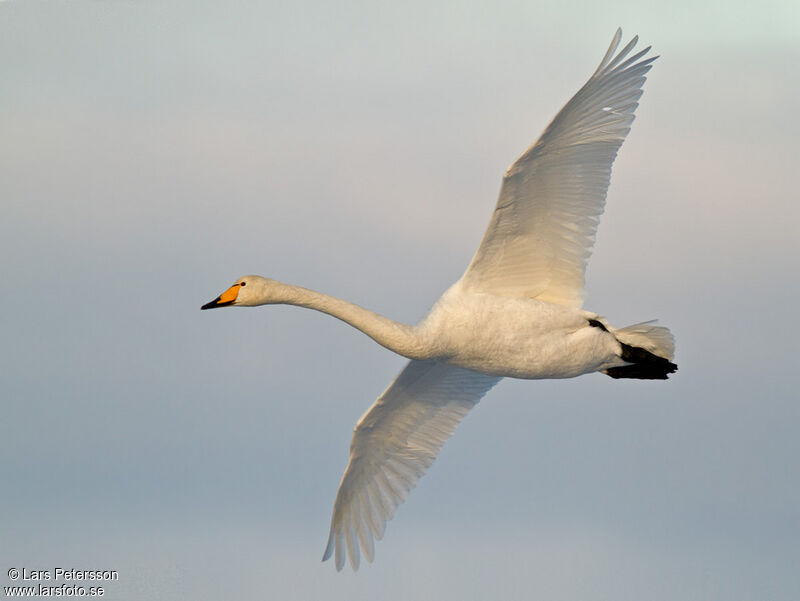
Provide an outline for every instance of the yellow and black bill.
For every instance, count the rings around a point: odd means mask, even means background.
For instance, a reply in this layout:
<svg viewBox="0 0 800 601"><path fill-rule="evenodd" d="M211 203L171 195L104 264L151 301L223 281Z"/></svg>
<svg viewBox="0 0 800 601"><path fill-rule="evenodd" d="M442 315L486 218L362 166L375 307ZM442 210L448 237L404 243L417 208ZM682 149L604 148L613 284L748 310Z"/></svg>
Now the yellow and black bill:
<svg viewBox="0 0 800 601"><path fill-rule="evenodd" d="M241 283L232 286L215 299L201 307L201 310L223 307L233 305L239 293L241 287Z"/></svg>

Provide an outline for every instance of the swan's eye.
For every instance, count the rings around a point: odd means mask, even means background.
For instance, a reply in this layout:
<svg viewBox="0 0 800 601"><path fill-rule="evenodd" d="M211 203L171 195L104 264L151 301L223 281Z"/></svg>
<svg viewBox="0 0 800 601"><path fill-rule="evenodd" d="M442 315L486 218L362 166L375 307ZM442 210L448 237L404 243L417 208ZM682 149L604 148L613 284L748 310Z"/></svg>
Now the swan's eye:
<svg viewBox="0 0 800 601"><path fill-rule="evenodd" d="M246 282L242 282L241 281L240 286L244 287L246 284Z"/></svg>

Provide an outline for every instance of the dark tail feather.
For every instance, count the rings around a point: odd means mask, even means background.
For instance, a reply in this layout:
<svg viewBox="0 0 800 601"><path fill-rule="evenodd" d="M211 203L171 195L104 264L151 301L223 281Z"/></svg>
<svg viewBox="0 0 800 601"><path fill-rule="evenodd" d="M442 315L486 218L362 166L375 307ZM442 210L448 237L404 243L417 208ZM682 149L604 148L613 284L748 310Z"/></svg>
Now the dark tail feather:
<svg viewBox="0 0 800 601"><path fill-rule="evenodd" d="M673 373L678 369L677 365L666 359L641 348L628 345L620 342L622 349L621 358L625 361L631 363L631 365L610 368L602 372L611 377L617 379L627 378L636 379L657 379L664 380L668 378L668 374Z"/></svg>

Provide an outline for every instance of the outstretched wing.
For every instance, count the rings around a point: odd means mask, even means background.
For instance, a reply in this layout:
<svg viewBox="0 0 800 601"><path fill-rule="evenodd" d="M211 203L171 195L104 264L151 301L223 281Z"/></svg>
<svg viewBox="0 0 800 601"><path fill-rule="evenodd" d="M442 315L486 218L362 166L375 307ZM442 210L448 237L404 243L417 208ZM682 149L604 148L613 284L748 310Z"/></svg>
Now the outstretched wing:
<svg viewBox="0 0 800 601"><path fill-rule="evenodd" d="M600 215L603 211L613 161L632 123L646 74L657 57L643 59L650 46L626 59L638 40L637 36L614 57L622 32L618 30L601 64L588 81L562 109L537 141L506 171L497 205L481 244L462 279L462 284L469 290L505 296L534 298L575 307L581 307L585 267L591 252Z"/></svg>
<svg viewBox="0 0 800 601"><path fill-rule="evenodd" d="M342 570L346 553L354 570L358 569L361 549L368 561L372 562L374 539L382 539L387 521L392 518L398 506L433 462L443 444L464 416L501 378L485 375L433 361L411 361L395 380L358 422L352 438L350 458L335 500L328 543L323 558L324 562L335 552L336 570Z"/></svg>

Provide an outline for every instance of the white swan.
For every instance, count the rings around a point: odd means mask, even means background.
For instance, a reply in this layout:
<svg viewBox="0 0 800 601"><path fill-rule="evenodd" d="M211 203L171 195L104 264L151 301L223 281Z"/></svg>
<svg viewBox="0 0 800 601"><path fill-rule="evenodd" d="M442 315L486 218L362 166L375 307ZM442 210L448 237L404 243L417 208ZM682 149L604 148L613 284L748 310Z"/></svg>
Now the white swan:
<svg viewBox="0 0 800 601"><path fill-rule="evenodd" d="M427 316L416 327L402 324L340 299L257 276L245 276L204 308L289 304L325 312L361 330L381 345L412 360L358 422L352 438L350 458L336 497L324 561L334 554L336 567L340 571L348 554L352 568L357 570L361 551L372 562L374 539L382 538L387 521L434 460L441 447L465 414L503 377L532 379L573 377L598 370L615 378L664 379L678 368L671 361L675 347L669 330L646 323L617 329L596 314L581 309L585 265L590 254L599 217L603 210L612 163L631 125L646 75L656 57L644 58L650 47L627 58L637 37L615 56L622 32L618 30L598 69L558 114L539 139L505 172L500 197L483 240L463 277L444 293Z"/></svg>

